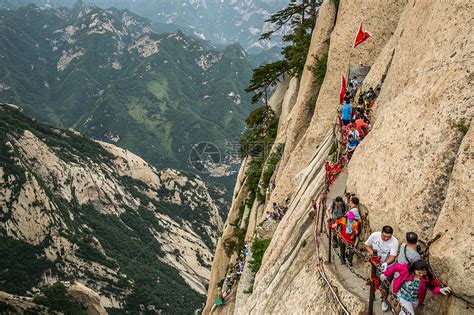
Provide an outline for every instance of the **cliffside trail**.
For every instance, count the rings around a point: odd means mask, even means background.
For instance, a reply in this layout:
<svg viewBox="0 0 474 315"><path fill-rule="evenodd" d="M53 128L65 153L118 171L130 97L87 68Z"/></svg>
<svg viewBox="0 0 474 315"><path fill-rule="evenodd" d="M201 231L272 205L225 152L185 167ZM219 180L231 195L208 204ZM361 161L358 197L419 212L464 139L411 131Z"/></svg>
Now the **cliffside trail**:
<svg viewBox="0 0 474 315"><path fill-rule="evenodd" d="M415 231L424 242L441 235L430 247L430 263L440 278L454 290L452 296L429 296L423 306L418 307L417 313L472 314L474 275L472 266L473 236L469 231L473 218L471 208L474 189L472 139L474 49L472 39L473 4L468 1L442 1L386 0L375 3L367 0L345 1L325 0L321 6L310 49L312 53L328 52L327 72L314 101L310 99L311 71L304 71L296 92L289 87L271 104L281 104L293 94L289 113L282 118L277 139L285 143L285 150L275 175L276 186L265 203L256 201L249 209L258 216L257 224L262 222L267 211L272 211L272 202L283 204L288 195L291 200L287 212L275 230L249 293L233 305L213 309L215 314L325 313L338 314L340 309L315 266L315 242L312 229L307 226L312 199L317 199L324 188L325 162L332 159L333 129L339 102L340 79L350 66L362 64L370 68L361 89L382 85L373 110L371 131L358 147L347 166L347 191L356 193L371 224L363 229L375 231L388 224L394 227L394 235L402 242L407 231ZM325 267L328 280L349 313L358 314L366 312L368 296L360 279L339 265ZM234 258L222 255L214 260L208 294L208 306L213 303L217 292L217 282L225 277L227 264ZM350 48L361 21L372 36L355 49ZM245 179L243 175L230 215L235 217L240 202L245 199ZM310 100L315 107L310 121L304 114ZM321 238L320 257L327 257L328 249ZM330 193L339 194L344 184L336 182L340 187ZM362 272L364 266L357 262L354 270ZM237 295L249 288L236 286ZM232 235L231 228L221 241ZM311 64L313 56L308 56L307 64Z"/></svg>

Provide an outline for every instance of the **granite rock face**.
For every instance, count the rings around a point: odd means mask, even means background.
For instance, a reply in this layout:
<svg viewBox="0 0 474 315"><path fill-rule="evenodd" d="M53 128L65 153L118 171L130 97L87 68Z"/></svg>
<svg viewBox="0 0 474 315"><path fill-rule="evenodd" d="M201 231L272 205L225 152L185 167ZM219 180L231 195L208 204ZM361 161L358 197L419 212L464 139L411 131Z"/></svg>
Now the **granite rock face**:
<svg viewBox="0 0 474 315"><path fill-rule="evenodd" d="M135 230L126 224L132 224L135 229L149 231L149 237L141 251L151 251L151 244L160 248L159 263L176 272L188 289L204 295L210 275L209 267L212 261L212 251L222 227L222 220L204 182L197 176L192 177L172 169L158 170L133 153L110 144L91 140L74 131L54 129L23 116L19 110L0 103L0 112L2 116L0 144L2 152L0 170L0 222L1 236L34 247L41 247L41 256L51 263L53 272L46 270L37 283L31 283L32 288L53 283L66 277L75 280L76 285L70 289L80 294L83 283L100 295L94 296L93 308L103 313L99 306L121 308L127 296L133 292L133 286L118 260L117 252L111 251L110 235L118 231L124 233ZM104 221L109 222L111 228L105 232L96 225ZM138 250L141 245L139 236L131 236ZM12 122L18 122L16 127Z"/></svg>
<svg viewBox="0 0 474 315"><path fill-rule="evenodd" d="M473 302L472 231L472 207L474 195L472 137L474 48L472 39L473 5L470 1L421 1L409 0L365 1L340 1L337 10L333 1L326 0L321 7L310 50L316 54L324 52L323 46L327 43L328 61L326 76L318 91L314 112L308 124L301 119L308 93L310 73L306 69L300 81L295 103L286 119L286 127L280 129L276 139L286 139L284 156L276 172L276 186L265 209L270 209L272 201L282 203L286 196L292 197L289 210L275 231L254 282L252 293L232 306L235 314L306 313L325 311L334 315L339 311L316 270L317 254L307 218L312 198L317 198L323 188L324 178L323 163L328 159L333 124L336 118L341 75L347 75L348 65L361 63L372 67L364 82L365 88L383 83L374 111L373 129L356 151L348 166L347 184L338 189L356 193L367 210L371 229L376 230L387 224L392 225L399 240L403 240L406 231L415 231L424 243L441 234L430 248L430 262L442 280L454 289L456 297L430 296L425 307L418 308L421 314L439 313L464 314L472 311L462 299ZM354 276L341 273L338 268L328 267L326 271L332 283L338 290L343 304L353 313L364 313L368 296L359 288L348 286L345 278ZM366 42L351 49L360 22L373 35ZM322 249L321 257L328 254Z"/></svg>

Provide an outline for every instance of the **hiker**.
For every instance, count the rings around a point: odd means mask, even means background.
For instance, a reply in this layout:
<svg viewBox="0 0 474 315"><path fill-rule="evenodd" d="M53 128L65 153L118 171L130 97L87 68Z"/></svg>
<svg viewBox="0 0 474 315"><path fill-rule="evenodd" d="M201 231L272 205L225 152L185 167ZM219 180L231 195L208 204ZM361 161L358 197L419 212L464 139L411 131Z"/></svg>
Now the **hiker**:
<svg viewBox="0 0 474 315"><path fill-rule="evenodd" d="M382 263L380 267L380 272L385 272L387 269L387 267L394 263L397 256L398 248L398 241L393 235L393 228L390 226L384 226L380 232L375 232L371 234L364 244L369 254L375 256L379 256ZM389 305L386 299L386 294L383 294L381 305L383 311L385 312L389 309ZM382 287L383 293L390 289L384 284Z"/></svg>
<svg viewBox="0 0 474 315"><path fill-rule="evenodd" d="M331 205L331 206L326 209L326 215L328 219L329 220L333 222L341 218L345 215L347 211L347 207L342 197L338 195L333 201Z"/></svg>
<svg viewBox="0 0 474 315"><path fill-rule="evenodd" d="M340 254L341 264L346 264L346 259L349 266L353 265L352 263L354 252L353 248L350 246L346 246L346 242L355 245L355 240L358 234L358 223L356 220L353 212L348 212L346 216L339 219L335 221L331 228L337 228L340 224L341 228L341 235L338 244L340 248ZM347 248L347 254L345 253Z"/></svg>
<svg viewBox="0 0 474 315"><path fill-rule="evenodd" d="M358 101L358 105L363 106L364 106L364 97L362 92L360 95L359 93Z"/></svg>
<svg viewBox="0 0 474 315"><path fill-rule="evenodd" d="M328 222L332 223L341 218L343 218L347 211L347 206L341 196L337 196L333 201L331 205L331 206L326 209L326 215ZM336 248L338 243L337 239L337 235L333 234L333 247Z"/></svg>
<svg viewBox="0 0 474 315"><path fill-rule="evenodd" d="M401 308L400 315L415 315L415 310L419 304L422 304L426 296L427 289L430 289L433 294L441 294L446 295L450 293L451 289L448 287L441 287L439 281L435 280L429 270L427 262L422 260L418 260L410 264L396 264L387 269L379 278L383 281L396 272L400 274L393 282L393 293L398 296Z"/></svg>
<svg viewBox="0 0 474 315"><path fill-rule="evenodd" d="M270 221L272 218L272 213L268 211L267 210L266 215L264 221Z"/></svg>
<svg viewBox="0 0 474 315"><path fill-rule="evenodd" d="M370 103L377 97L373 88L371 86L366 94L366 97L369 103Z"/></svg>
<svg viewBox="0 0 474 315"><path fill-rule="evenodd" d="M363 117L362 114L358 114L360 115L357 115L354 124L355 124L355 128L358 132L362 140L368 133L369 131L369 125L365 123L364 119L361 117Z"/></svg>
<svg viewBox="0 0 474 315"><path fill-rule="evenodd" d="M352 135L355 140L359 141L360 139L360 134L356 129L355 121L353 120L354 121L353 123L351 122L350 126L349 135Z"/></svg>
<svg viewBox="0 0 474 315"><path fill-rule="evenodd" d="M365 243L366 248L370 255L376 255L380 257L382 264L381 268L382 272L386 270L388 266L394 263L397 256L398 250L398 241L393 235L393 228L390 226L384 226L381 231L375 232L371 234Z"/></svg>
<svg viewBox="0 0 474 315"><path fill-rule="evenodd" d="M397 262L400 264L405 264L412 263L421 259L421 257L417 250L417 245L418 237L416 233L414 232L410 232L406 233L406 243L402 243L400 247L399 254L397 258Z"/></svg>
<svg viewBox="0 0 474 315"><path fill-rule="evenodd" d="M359 208L359 197L358 199L355 195L351 195L349 199L349 205L350 209L349 212L352 212L354 215L356 220L361 224L361 218Z"/></svg>
<svg viewBox="0 0 474 315"><path fill-rule="evenodd" d="M359 84L357 77L358 76L353 76L353 77L350 82L354 87L356 89L358 88Z"/></svg>
<svg viewBox="0 0 474 315"><path fill-rule="evenodd" d="M355 86L351 81L348 85L347 91L348 89L349 95L350 97L355 95L357 91L357 86Z"/></svg>
<svg viewBox="0 0 474 315"><path fill-rule="evenodd" d="M272 205L272 208L274 212L277 210L278 206L276 202L275 201Z"/></svg>
<svg viewBox="0 0 474 315"><path fill-rule="evenodd" d="M360 142L356 139L355 139L353 134L349 134L348 138L347 155L347 159L350 160L355 150L359 143Z"/></svg>
<svg viewBox="0 0 474 315"><path fill-rule="evenodd" d="M341 108L341 112L342 116L341 117L343 125L344 126L348 125L350 123L352 110L352 104L350 104L350 101L347 97L344 104Z"/></svg>
<svg viewBox="0 0 474 315"><path fill-rule="evenodd" d="M421 259L421 257L417 250L417 245L418 237L415 232L410 232L406 233L406 242L408 243L404 243L400 245L399 253L397 259L397 263L402 264L410 264ZM383 291L383 296L387 296L388 291L390 288L390 284L392 283L393 279L399 276L399 272L395 272L395 273L387 276L386 278L387 282L382 283L381 288L382 293Z"/></svg>

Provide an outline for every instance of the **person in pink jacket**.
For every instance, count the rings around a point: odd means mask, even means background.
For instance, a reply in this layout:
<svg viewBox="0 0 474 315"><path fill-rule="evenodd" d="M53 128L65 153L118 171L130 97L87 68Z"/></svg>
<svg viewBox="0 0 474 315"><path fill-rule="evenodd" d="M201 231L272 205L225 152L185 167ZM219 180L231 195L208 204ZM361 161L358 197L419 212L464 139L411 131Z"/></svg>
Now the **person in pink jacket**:
<svg viewBox="0 0 474 315"><path fill-rule="evenodd" d="M416 307L424 301L428 289L430 289L433 294L442 294L447 295L452 290L448 287L441 287L439 281L434 279L428 269L428 265L425 261L419 260L409 264L395 264L388 268L379 278L384 282L388 276L398 272L399 276L393 280L393 293L398 296L401 307L400 315L414 315Z"/></svg>

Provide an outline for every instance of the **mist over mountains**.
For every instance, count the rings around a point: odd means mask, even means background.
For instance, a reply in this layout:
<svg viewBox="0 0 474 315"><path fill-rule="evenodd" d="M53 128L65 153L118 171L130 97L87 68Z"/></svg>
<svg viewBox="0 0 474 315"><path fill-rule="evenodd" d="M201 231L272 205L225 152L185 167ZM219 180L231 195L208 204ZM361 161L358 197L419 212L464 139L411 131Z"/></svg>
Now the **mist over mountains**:
<svg viewBox="0 0 474 315"><path fill-rule="evenodd" d="M193 35L220 45L226 45L238 42L249 53L256 53L274 48L272 52L272 58L278 51L278 47L282 44L278 36L271 40L263 41L258 40L261 33L267 31L271 26L263 21L271 15L288 4L287 0L171 0L84 0L83 3L92 3L102 8L114 8L127 9L141 16L149 18L152 22L154 29L158 32L172 32L179 28L183 30L187 35ZM71 8L77 0L22 0L18 1L8 0L0 0L0 6L13 9L30 4L34 4L46 8L66 6ZM280 35L286 32L288 28L284 28L276 35Z"/></svg>

